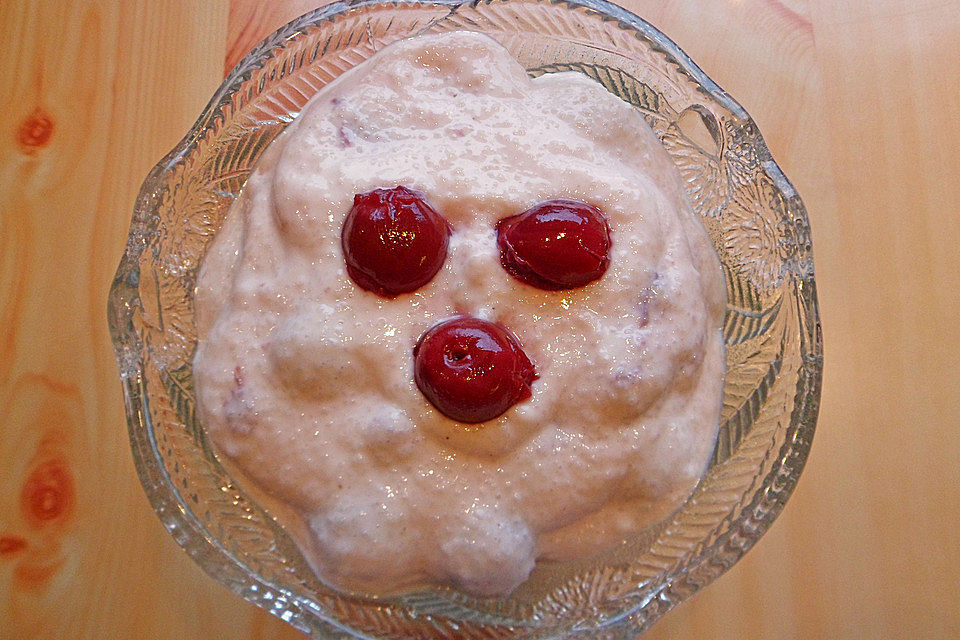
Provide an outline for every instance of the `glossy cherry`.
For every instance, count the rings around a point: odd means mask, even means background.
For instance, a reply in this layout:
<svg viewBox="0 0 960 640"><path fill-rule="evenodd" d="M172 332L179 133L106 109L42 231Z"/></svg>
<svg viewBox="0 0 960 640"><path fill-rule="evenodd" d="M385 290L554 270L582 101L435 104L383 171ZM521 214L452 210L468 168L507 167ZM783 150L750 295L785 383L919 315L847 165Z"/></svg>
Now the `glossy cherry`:
<svg viewBox="0 0 960 640"><path fill-rule="evenodd" d="M519 214L500 220L497 225L497 240L501 263L505 270L520 281L541 289L552 290L570 289L583 286L601 277L609 266L611 239L606 217L598 208L580 201L565 199L544 201Z"/></svg>
<svg viewBox="0 0 960 640"><path fill-rule="evenodd" d="M341 243L348 274L357 285L384 297L391 297L416 290L430 281L442 266L446 257L451 227L443 217L427 203L422 193L402 186L387 189L378 189L355 196L353 205L342 226Z"/></svg>
<svg viewBox="0 0 960 640"><path fill-rule="evenodd" d="M534 367L514 335L501 326L471 316L458 316L435 325L423 334L414 349L414 376L416 384L426 398L442 413L451 419L466 423L480 423L496 418L516 403L531 397L531 384L537 377Z"/></svg>

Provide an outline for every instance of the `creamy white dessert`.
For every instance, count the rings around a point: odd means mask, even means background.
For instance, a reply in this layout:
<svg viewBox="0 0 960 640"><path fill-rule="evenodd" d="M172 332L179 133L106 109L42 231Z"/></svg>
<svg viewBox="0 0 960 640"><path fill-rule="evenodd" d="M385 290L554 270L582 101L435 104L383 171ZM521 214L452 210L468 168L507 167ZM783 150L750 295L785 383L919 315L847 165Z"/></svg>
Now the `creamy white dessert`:
<svg viewBox="0 0 960 640"><path fill-rule="evenodd" d="M718 260L685 195L678 170L638 112L583 75L559 72L534 79L498 44L482 35L458 32L413 38L393 44L325 87L265 153L232 207L203 265L196 297L199 341L194 370L201 421L217 450L264 492L300 516L310 536L303 551L324 581L343 589L384 594L423 584L449 584L475 595L505 595L526 580L536 561L585 558L655 523L681 505L701 477L714 446L725 370L721 327L726 293ZM413 380L413 349L420 336L437 322L464 313L502 324L515 334L539 374L529 397L492 421L468 426L442 415L425 399ZM339 234L355 194L397 185L419 190L452 227L447 258L434 279L416 291L387 299L358 287L346 273ZM602 210L612 239L609 268L600 279L578 289L545 292L512 278L500 265L495 223L546 199L578 199Z"/></svg>

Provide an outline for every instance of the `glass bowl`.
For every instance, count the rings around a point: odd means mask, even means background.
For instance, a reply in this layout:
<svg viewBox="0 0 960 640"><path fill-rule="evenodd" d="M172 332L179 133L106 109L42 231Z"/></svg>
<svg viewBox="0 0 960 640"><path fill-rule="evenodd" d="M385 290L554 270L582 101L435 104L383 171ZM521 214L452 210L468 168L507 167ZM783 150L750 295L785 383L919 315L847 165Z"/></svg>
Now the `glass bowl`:
<svg viewBox="0 0 960 640"><path fill-rule="evenodd" d="M766 531L793 490L810 449L819 403L823 356L808 221L801 199L773 160L750 116L657 29L619 7L599 0L458 2L447 0L390 3L364 0L331 4L291 22L256 47L230 73L185 139L149 173L136 203L128 243L109 296L108 317L123 383L131 444L139 476L156 513L180 545L217 581L315 638L633 638L663 614L729 569ZM638 109L647 119L682 172L691 199L720 256L727 283L728 304L724 326L727 366L719 439L709 469L690 499L672 516L616 549L589 561L537 568L529 582L508 598L478 600L440 588L386 599L339 595L317 579L284 529L219 463L197 418L192 370L196 339L193 300L198 268L227 211L263 150L322 86L390 42L419 33L464 30L481 31L499 41L534 75L572 70L587 75Z"/></svg>

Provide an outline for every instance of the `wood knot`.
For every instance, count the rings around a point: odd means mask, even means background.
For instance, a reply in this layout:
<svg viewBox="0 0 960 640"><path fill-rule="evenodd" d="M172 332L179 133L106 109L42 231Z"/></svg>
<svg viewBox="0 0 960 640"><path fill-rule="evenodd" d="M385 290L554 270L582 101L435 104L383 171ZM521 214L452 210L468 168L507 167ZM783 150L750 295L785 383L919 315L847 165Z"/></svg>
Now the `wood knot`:
<svg viewBox="0 0 960 640"><path fill-rule="evenodd" d="M21 494L21 510L24 518L33 528L39 528L70 516L75 500L75 492L72 478L65 462L61 459L52 459L40 463L30 474L24 483Z"/></svg>
<svg viewBox="0 0 960 640"><path fill-rule="evenodd" d="M14 535L2 535L0 538L0 557L10 556L26 548L27 546L27 542L23 537Z"/></svg>
<svg viewBox="0 0 960 640"><path fill-rule="evenodd" d="M21 124L17 134L17 140L23 152L32 154L49 143L54 130L54 123L51 117L38 106Z"/></svg>

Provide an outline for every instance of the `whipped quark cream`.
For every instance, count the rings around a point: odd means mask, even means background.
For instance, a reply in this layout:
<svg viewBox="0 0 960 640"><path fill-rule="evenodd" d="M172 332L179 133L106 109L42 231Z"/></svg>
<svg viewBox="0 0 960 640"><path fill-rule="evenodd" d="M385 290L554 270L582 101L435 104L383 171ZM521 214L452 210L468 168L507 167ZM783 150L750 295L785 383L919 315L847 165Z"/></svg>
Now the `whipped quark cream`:
<svg viewBox="0 0 960 640"><path fill-rule="evenodd" d="M383 594L422 584L449 584L476 595L505 595L526 580L536 561L588 557L666 516L684 502L705 470L716 437L724 370L721 328L725 296L720 264L684 193L678 170L638 112L583 75L562 72L531 79L500 45L479 34L459 32L413 38L393 44L325 87L267 150L231 209L202 267L196 301L200 338L194 368L201 420L218 452L264 492L298 514L310 535L303 551L323 579L338 588ZM454 422L433 408L414 384L412 351L419 337L434 324L461 313L500 323L515 334L539 373L530 397L494 420L476 426ZM356 194L397 184L421 191L452 227L447 258L435 278L415 292L387 299L360 288L347 276L340 244L341 226ZM503 271L496 246L496 221L550 198L573 198L599 207L608 219L612 241L609 268L602 278L579 289L547 292L522 283Z"/></svg>

